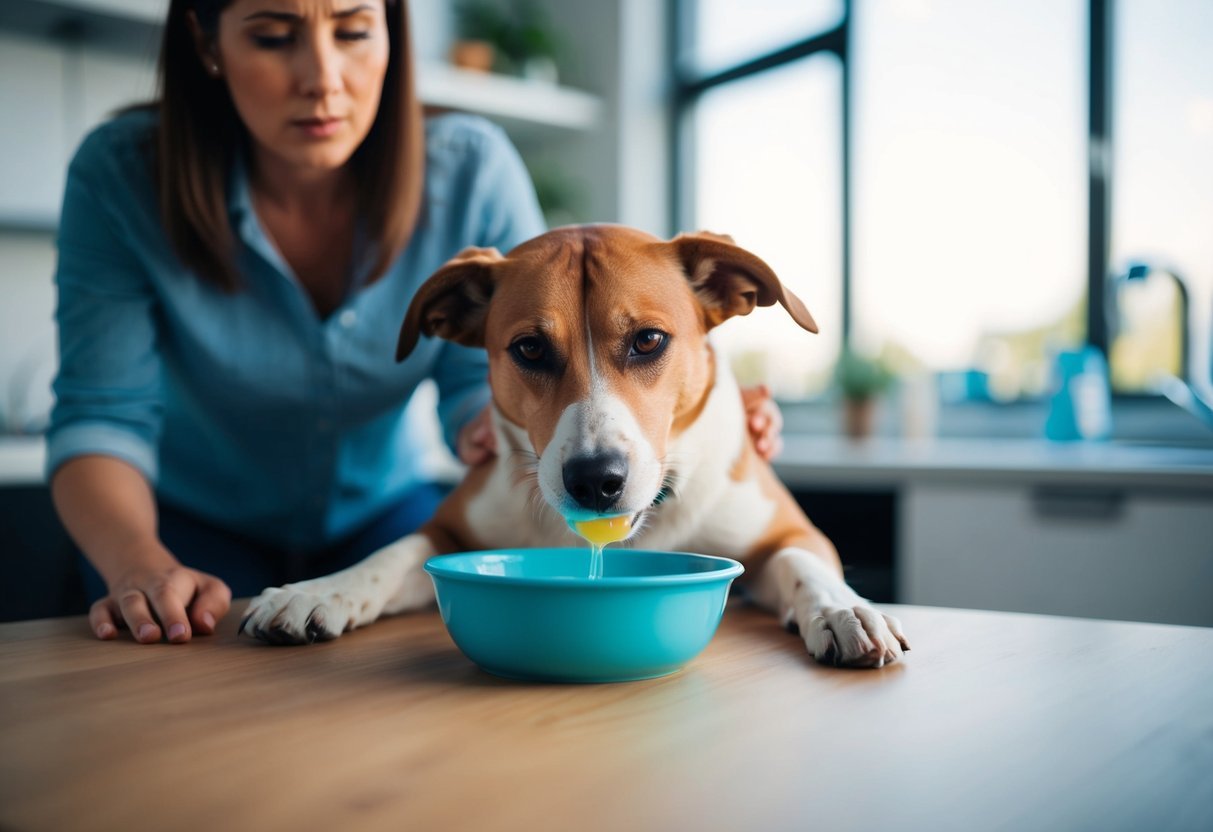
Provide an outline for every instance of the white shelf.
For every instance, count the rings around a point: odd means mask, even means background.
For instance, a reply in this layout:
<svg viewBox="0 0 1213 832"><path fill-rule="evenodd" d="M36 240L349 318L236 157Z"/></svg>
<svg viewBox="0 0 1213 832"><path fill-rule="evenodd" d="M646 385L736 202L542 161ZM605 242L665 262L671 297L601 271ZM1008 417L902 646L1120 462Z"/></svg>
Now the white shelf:
<svg viewBox="0 0 1213 832"><path fill-rule="evenodd" d="M166 19L169 0L24 0L28 2L37 2L66 9L77 9L81 11L109 17L159 25Z"/></svg>
<svg viewBox="0 0 1213 832"><path fill-rule="evenodd" d="M58 218L50 213L34 214L36 213L23 214L0 210L0 232L15 233L52 233L57 230Z"/></svg>
<svg viewBox="0 0 1213 832"><path fill-rule="evenodd" d="M572 131L590 130L599 122L603 104L598 97L586 92L552 84L460 69L431 61L418 67L418 94L425 105L476 113L496 121L517 139L550 128Z"/></svg>
<svg viewBox="0 0 1213 832"><path fill-rule="evenodd" d="M0 436L0 486L36 486L45 482L44 469L46 457L46 440L40 436Z"/></svg>

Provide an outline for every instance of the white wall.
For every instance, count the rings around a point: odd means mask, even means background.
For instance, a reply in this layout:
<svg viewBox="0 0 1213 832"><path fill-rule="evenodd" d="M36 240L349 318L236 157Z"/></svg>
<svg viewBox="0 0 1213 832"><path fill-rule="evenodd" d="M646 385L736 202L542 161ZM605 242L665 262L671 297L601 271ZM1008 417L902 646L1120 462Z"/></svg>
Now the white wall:
<svg viewBox="0 0 1213 832"><path fill-rule="evenodd" d="M49 383L54 371L53 274L55 258L53 230L59 211L68 160L87 131L118 107L152 96L154 82L152 57L134 56L0 30L0 114L0 199L0 432L31 432L42 429L51 403Z"/></svg>

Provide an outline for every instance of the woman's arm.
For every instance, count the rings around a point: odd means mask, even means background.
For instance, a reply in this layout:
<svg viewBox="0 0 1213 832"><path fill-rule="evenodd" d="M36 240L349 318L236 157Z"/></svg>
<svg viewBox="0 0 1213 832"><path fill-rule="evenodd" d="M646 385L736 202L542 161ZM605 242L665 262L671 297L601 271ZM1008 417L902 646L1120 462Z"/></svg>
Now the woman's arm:
<svg viewBox="0 0 1213 832"><path fill-rule="evenodd" d="M209 632L227 608L228 589L218 579L183 568L158 540L155 502L151 485L157 473L157 448L162 416L161 362L155 321L157 300L145 265L133 248L140 236L132 219L154 195L150 188L140 191L130 170L118 166L139 134L113 121L90 134L70 165L60 224L56 275L59 364L54 384L56 400L47 437L47 472L57 510L70 534L104 579L110 594L93 606L89 617L98 638L114 638L118 626L128 626L139 642L188 640L193 631Z"/></svg>
<svg viewBox="0 0 1213 832"><path fill-rule="evenodd" d="M193 631L209 634L230 607L230 590L218 578L183 567L158 539L155 501L152 490L139 469L117 458L87 454L70 459L57 470L50 486L55 506L69 534L104 579L110 594L93 605L88 616L94 632L100 640L116 637L118 627L126 625L139 643L158 642L164 634L172 642L188 641Z"/></svg>

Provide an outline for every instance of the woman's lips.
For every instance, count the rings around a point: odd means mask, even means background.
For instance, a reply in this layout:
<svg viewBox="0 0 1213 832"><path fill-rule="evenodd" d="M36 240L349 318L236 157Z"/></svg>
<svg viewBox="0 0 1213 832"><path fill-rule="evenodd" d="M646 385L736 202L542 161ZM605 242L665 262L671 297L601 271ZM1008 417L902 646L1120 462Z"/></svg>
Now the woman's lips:
<svg viewBox="0 0 1213 832"><path fill-rule="evenodd" d="M311 119L298 119L291 122L294 127L298 129L307 137L321 139L333 136L341 126L343 119L339 118L313 118Z"/></svg>

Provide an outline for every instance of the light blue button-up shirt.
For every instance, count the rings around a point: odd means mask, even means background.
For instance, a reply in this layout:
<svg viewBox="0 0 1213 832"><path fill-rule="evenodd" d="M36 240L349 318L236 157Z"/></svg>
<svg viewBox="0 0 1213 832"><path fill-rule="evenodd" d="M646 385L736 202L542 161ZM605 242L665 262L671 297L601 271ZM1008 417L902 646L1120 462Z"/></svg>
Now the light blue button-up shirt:
<svg viewBox="0 0 1213 832"><path fill-rule="evenodd" d="M148 111L122 115L90 133L70 165L59 232L57 273L60 363L48 442L48 477L68 459L88 453L119 457L141 470L163 500L211 522L270 544L301 551L330 544L373 518L418 481L421 452L402 415L418 383L433 377L439 390L439 412L447 442L489 401L484 351L426 338L403 364L393 355L405 310L421 283L455 253L470 245L497 247L504 252L544 230L534 191L519 156L499 129L476 117L450 114L427 121L426 185L419 224L406 250L377 283L355 286L339 308L323 320L258 222L242 166L232 172L228 206L246 289L231 295L202 281L176 258L160 223L148 149L156 117Z"/></svg>

